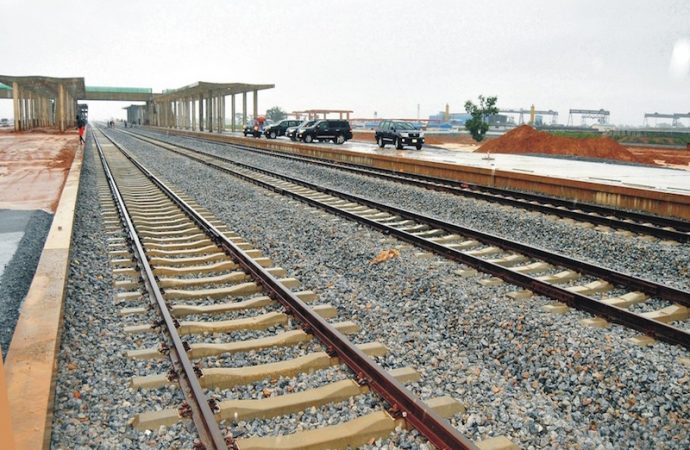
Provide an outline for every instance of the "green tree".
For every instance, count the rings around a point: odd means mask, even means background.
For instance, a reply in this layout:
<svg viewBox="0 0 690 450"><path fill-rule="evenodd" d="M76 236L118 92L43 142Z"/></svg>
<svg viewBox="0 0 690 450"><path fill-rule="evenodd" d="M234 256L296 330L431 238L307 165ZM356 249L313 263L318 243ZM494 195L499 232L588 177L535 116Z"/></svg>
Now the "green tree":
<svg viewBox="0 0 690 450"><path fill-rule="evenodd" d="M283 109L278 106L274 106L266 111L266 115L267 119L269 119L275 122L277 122L286 118L287 118L287 114Z"/></svg>
<svg viewBox="0 0 690 450"><path fill-rule="evenodd" d="M465 124L466 129L469 130L474 140L478 142L482 141L489 128L488 119L492 116L498 114L499 110L496 106L497 98L496 96L488 97L485 98L483 95L479 95L479 102L476 106L471 100L466 101L465 106L465 110L472 116Z"/></svg>

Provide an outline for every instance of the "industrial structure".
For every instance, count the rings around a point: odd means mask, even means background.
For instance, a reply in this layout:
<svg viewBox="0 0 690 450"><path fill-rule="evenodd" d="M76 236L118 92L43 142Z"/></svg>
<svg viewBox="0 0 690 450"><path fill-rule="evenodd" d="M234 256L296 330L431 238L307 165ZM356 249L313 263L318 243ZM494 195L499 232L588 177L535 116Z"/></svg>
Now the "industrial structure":
<svg viewBox="0 0 690 450"><path fill-rule="evenodd" d="M586 123L586 119L595 119L597 123L603 125L609 123L610 111L602 109L597 110L583 109L569 109L568 127L573 125L574 115L579 115L581 118L581 122L584 126Z"/></svg>
<svg viewBox="0 0 690 450"><path fill-rule="evenodd" d="M649 126L649 119L667 119L672 119L671 127L677 127L683 127L684 125L680 119L686 118L690 118L690 113L644 113L644 126ZM655 120L655 125L657 121Z"/></svg>
<svg viewBox="0 0 690 450"><path fill-rule="evenodd" d="M150 88L132 88L85 86L83 78L60 78L37 76L25 76L21 77L0 75L0 98L12 98L14 106L14 125L16 131L25 130L38 127L56 127L62 132L69 128L75 127L77 114L81 111L77 102L81 100L145 102L145 105L133 105L127 108L127 122L173 128L222 132L225 128L225 98L231 96L231 125L233 132L236 128L235 117L235 95L242 94L242 121L246 124L247 116L247 95L250 91L253 95L253 114L255 118L258 114L258 91L276 87L272 84L223 83L198 82L178 89L168 90L156 95Z"/></svg>
<svg viewBox="0 0 690 450"><path fill-rule="evenodd" d="M319 115L322 115L322 119L326 119L328 114L339 114L339 119L342 120L343 118L343 114L345 114L345 119L350 121L350 114L354 112L351 110L327 109L309 109L311 110L295 111L288 113L288 116L294 116L298 120L304 118L307 120L312 120L319 119Z"/></svg>
<svg viewBox="0 0 690 450"><path fill-rule="evenodd" d="M558 120L558 112L553 110L532 110L532 108L528 109L522 108L517 109L499 109L499 113L504 114L515 114L519 115L519 119L518 124L521 125L525 123L525 114L529 118L533 114L537 116L551 116L551 124L556 124Z"/></svg>

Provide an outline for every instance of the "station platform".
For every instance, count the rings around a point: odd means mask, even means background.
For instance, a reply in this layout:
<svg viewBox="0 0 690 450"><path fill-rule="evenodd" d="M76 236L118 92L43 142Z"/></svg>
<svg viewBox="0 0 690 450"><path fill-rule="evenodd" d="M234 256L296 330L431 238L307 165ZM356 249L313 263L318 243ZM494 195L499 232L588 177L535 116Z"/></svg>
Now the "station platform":
<svg viewBox="0 0 690 450"><path fill-rule="evenodd" d="M0 210L0 280L1 280L6 266L11 260L14 255L21 240L25 233L25 229L33 212L32 211L5 210ZM3 284L0 281L0 286Z"/></svg>
<svg viewBox="0 0 690 450"><path fill-rule="evenodd" d="M409 159L460 165L493 170L508 171L614 185L634 187L679 193L690 195L690 167L657 167L606 161L589 161L567 158L493 153L488 160L486 154L472 152L478 147L469 145L455 145L450 148L427 145L419 151L407 146L404 150L396 150L391 144L382 150L374 143L372 134L372 143L357 141L349 141L342 145L328 144L311 144L339 150L345 150L367 154L383 155ZM281 137L276 142L292 143L289 139ZM224 133L230 136L242 137L242 133Z"/></svg>
<svg viewBox="0 0 690 450"><path fill-rule="evenodd" d="M355 164L397 172L442 178L473 185L528 192L570 200L574 203L588 203L664 216L690 220L690 166L658 167L611 161L582 160L575 158L506 154L492 154L489 159L485 154L471 152L477 147L457 145L448 148L428 145L419 151L412 149L397 150L391 146L381 149L373 142L349 141L343 145L293 142L284 137L274 139L244 137L242 133L214 133L156 127L145 127L153 130L173 135L192 136L208 140L255 147L261 149Z"/></svg>
<svg viewBox="0 0 690 450"><path fill-rule="evenodd" d="M0 409L10 414L16 449L36 449L49 447L54 378L59 348L63 309L63 303L68 272L73 219L75 214L83 150L76 132L61 133L39 132L10 133L2 131L0 137L0 246L4 260L10 261L0 279L2 283L0 294L0 323L5 334L1 334L7 397Z"/></svg>
<svg viewBox="0 0 690 450"><path fill-rule="evenodd" d="M72 163L78 142L78 135L74 132L52 134L39 132L27 133L17 133L9 131L1 131L0 139L0 281L7 264L11 261L23 236L30 219L36 210L43 210L49 213L54 213L69 169Z"/></svg>

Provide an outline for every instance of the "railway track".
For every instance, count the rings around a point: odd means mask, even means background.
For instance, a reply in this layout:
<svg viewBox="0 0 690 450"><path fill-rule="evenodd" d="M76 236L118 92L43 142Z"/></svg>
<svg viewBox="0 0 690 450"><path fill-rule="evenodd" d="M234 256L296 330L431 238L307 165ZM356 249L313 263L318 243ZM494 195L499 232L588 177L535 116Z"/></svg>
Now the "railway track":
<svg viewBox="0 0 690 450"><path fill-rule="evenodd" d="M186 196L179 195L114 143L100 143L98 131L94 136L101 161L104 180L100 194L105 222L110 232L109 247L118 301L127 305L120 313L140 322L125 328L129 334L161 333L162 341L158 347L139 348L128 352L127 357L142 360L170 359L173 368L169 372L135 377L130 381L133 389L153 389L178 384L186 400L177 408L144 412L132 420L132 425L140 429L150 429L184 420L192 420L198 433L197 449L316 448L341 448L360 445L388 435L400 427L413 427L438 448L479 448L444 420L463 409L452 397L438 397L422 403L403 384L417 381L420 375L412 368L401 368L386 372L371 357L384 355L388 350L379 343L354 344L345 335L357 333L357 325L349 321L329 323L338 313L329 305L318 304L317 294L309 291L292 291L300 285L241 237L230 231L208 212ZM219 423L257 418L270 418L311 407L339 402L371 392L378 396L377 408L368 414L337 425L279 436L235 438L222 431ZM215 393L263 379L292 376L340 365L347 366L349 375L339 381L293 393L261 399L217 401ZM202 367L192 361L213 357L220 358L243 352L294 348L306 343L319 347L316 351L296 352L299 356L246 367ZM221 334L236 337L243 334L251 338L226 342L208 342L208 336ZM257 337L255 332L270 328L283 329L277 333Z"/></svg>
<svg viewBox="0 0 690 450"><path fill-rule="evenodd" d="M372 168L356 164L330 161L322 158L292 155L282 152L265 150L245 145L231 144L200 138L186 138L204 141L279 158L311 164L401 183L461 196L514 207L601 226L616 230L622 230L636 234L653 236L662 239L686 243L690 241L690 222L682 220L611 208L604 206L571 201L559 198L480 185L433 177Z"/></svg>
<svg viewBox="0 0 690 450"><path fill-rule="evenodd" d="M288 196L338 215L364 224L419 247L470 266L493 276L479 281L487 285L509 282L523 289L510 294L514 298L525 298L535 293L549 297L612 322L621 324L651 337L690 348L690 333L673 323L681 323L690 317L690 293L551 252L391 206L319 186L308 182L237 162L227 158L204 153L150 138L132 135L143 141L177 153L280 194ZM596 318L588 321L591 325L606 326L606 322ZM651 310L639 313L632 311L640 305ZM640 343L649 343L649 338L639 337ZM473 271L465 271L460 275L470 275Z"/></svg>

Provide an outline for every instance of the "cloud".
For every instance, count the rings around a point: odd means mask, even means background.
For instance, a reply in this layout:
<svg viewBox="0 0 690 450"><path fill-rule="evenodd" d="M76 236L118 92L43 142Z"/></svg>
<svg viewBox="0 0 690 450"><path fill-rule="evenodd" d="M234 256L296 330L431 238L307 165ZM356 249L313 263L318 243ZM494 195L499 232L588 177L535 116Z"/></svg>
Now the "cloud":
<svg viewBox="0 0 690 450"><path fill-rule="evenodd" d="M672 53L669 68L669 72L672 77L676 79L681 79L686 77L690 72L690 39L683 38L678 40L675 44Z"/></svg>

